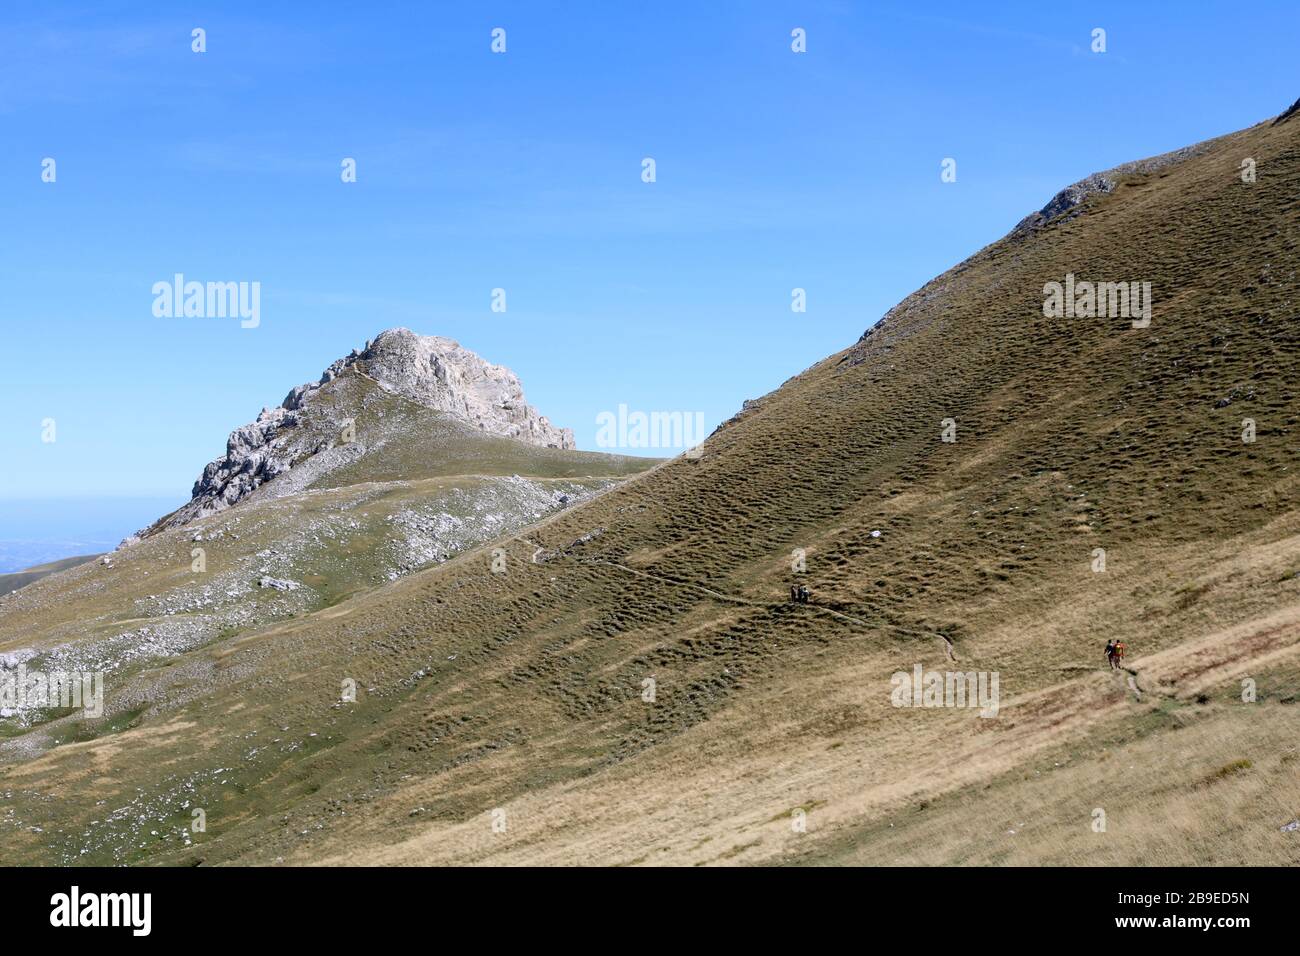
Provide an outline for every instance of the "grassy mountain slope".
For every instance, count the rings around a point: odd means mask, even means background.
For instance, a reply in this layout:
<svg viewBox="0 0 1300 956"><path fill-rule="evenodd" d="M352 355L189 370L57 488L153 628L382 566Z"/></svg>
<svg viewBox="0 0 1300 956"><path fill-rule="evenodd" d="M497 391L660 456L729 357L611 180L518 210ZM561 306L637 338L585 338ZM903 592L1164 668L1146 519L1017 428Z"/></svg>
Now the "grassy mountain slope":
<svg viewBox="0 0 1300 956"><path fill-rule="evenodd" d="M136 675L119 693L142 702L129 725L80 728L81 738L4 766L0 783L13 808L0 826L6 857L20 861L338 863L1271 863L1300 862L1300 835L1279 830L1300 814L1300 512L1295 508L1300 369L1300 119L1212 140L1176 163L1126 173L1115 188L1037 228L1016 231L917 291L859 343L798 375L724 426L702 449L480 549L294 619L203 646ZM1043 285L1069 274L1096 281L1150 280L1156 305L1149 329L1122 319L1044 319ZM1002 708L989 720L971 710L892 707L890 676L914 667L998 672ZM1104 669L1100 650L1110 636L1129 643L1131 674ZM812 604L787 601L793 581L810 585ZM206 809L207 832L187 833L193 806ZM1258 161L1258 182L1240 181L1242 158ZM506 572L493 573L490 547L506 551ZM339 700L344 679L360 686L356 703ZM956 420L957 442L940 441L942 420ZM791 574L793 550L805 550L807 572ZM1256 421L1256 441L1241 441L1244 418ZM1106 549L1106 571L1093 572L1094 549Z"/></svg>
<svg viewBox="0 0 1300 956"><path fill-rule="evenodd" d="M72 561L64 574L36 574L0 603L0 663L46 672L107 670L111 687L125 688L136 672L176 664L177 656L214 641L323 608L520 528L608 488L624 477L653 465L653 460L543 448L488 434L379 388L363 375L349 370L321 390L321 401L356 418L356 440L340 447L351 459L318 472L309 461L260 488L237 506L176 528L158 529L139 541L96 562ZM14 737L11 751L27 756L84 732L66 714L38 707L0 722L0 737ZM149 698L134 693L110 694L108 718L137 711Z"/></svg>

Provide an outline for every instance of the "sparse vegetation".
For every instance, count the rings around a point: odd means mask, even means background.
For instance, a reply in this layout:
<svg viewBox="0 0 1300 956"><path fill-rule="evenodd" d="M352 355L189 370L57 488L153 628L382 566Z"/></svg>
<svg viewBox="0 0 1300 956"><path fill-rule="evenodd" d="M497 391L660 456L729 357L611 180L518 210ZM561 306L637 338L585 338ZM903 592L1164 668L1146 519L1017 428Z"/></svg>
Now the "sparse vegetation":
<svg viewBox="0 0 1300 956"><path fill-rule="evenodd" d="M120 713L150 701L137 723L58 747L47 728L0 741L0 784L14 812L0 819L0 844L10 862L147 863L456 863L1297 864L1300 842L1277 827L1295 816L1300 710L1288 704L1300 678L1300 532L1295 461L1300 349L1295 270L1300 251L1300 121L1219 138L1157 172L1139 170L1062 218L1000 240L919 290L854 345L807 370L727 422L695 460L675 459L624 482L642 463L581 459L491 444L462 448L444 464L401 408L386 414L393 450L289 498L260 497L201 524L211 569L295 541L265 572L305 583L303 591L267 593L243 564L213 612L190 571L187 533L163 533L112 567L81 565L10 596L0 614L0 649L90 644L167 619L208 622L202 639L168 646L174 667L143 658L117 671L110 695ZM602 494L478 533L445 562L428 557L387 582L396 513L452 512L506 472L527 475L534 490L565 481ZM1146 330L1104 319L1044 320L1042 287L1066 274L1153 280L1156 318ZM1001 674L999 716L890 706L890 674L917 664L944 669L955 653L962 668ZM207 808L210 830L190 846L163 827L186 802ZM794 548L806 551L809 604L788 600ZM1129 672L1109 672L1101 650L1111 636L1127 643ZM1269 172L1247 188L1233 173L1246 154ZM808 810L806 834L788 825L793 807ZM1259 423L1256 442L1240 441L1243 416ZM940 441L941 420L958 422L957 442ZM357 701L340 701L342 679L356 680ZM489 814L501 808L509 829L493 834ZM1106 571L1090 568L1094 548L1107 550ZM505 554L505 573L490 571L493 548ZM1243 698L1243 679L1258 683L1258 700ZM256 606L256 620L221 616Z"/></svg>

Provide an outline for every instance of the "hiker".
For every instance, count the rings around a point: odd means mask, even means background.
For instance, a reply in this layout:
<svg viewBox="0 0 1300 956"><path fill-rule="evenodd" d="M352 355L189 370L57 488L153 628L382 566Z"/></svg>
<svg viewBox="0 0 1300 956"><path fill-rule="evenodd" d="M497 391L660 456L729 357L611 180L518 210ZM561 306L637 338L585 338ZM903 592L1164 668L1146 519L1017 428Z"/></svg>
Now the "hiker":
<svg viewBox="0 0 1300 956"><path fill-rule="evenodd" d="M810 593L808 586L800 585L798 589L798 600L802 603L809 603Z"/></svg>
<svg viewBox="0 0 1300 956"><path fill-rule="evenodd" d="M790 587L790 598L792 602L799 602L799 589L797 585L792 584Z"/></svg>
<svg viewBox="0 0 1300 956"><path fill-rule="evenodd" d="M1106 657L1108 662L1113 670L1118 670L1121 666L1121 662L1125 654L1126 645L1113 639L1107 641L1106 652Z"/></svg>

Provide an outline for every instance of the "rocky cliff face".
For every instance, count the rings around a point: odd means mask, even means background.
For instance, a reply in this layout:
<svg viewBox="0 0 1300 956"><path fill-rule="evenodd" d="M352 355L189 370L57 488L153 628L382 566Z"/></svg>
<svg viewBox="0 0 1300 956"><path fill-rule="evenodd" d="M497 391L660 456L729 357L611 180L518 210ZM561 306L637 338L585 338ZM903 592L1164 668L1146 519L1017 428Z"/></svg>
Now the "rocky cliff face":
<svg viewBox="0 0 1300 956"><path fill-rule="evenodd" d="M510 369L489 363L449 338L419 335L403 327L384 331L364 347L330 365L318 381L294 387L278 408L264 408L255 421L231 432L225 455L209 463L192 488L192 501L142 534L187 523L233 506L263 485L309 461L315 473L352 459L356 454L336 437L355 412L336 392L325 399L332 383L353 372L366 376L384 390L446 414L484 432L543 447L574 449L573 430L556 428L525 400L520 380Z"/></svg>
<svg viewBox="0 0 1300 956"><path fill-rule="evenodd" d="M572 430L556 428L533 407L526 403L521 383L510 369L490 363L450 339L434 336L420 336L402 327L381 332L362 352L355 352L329 366L317 386L303 385L291 392L284 405L289 408L297 407L305 393L357 364L385 389L424 405L449 413L485 431L541 446L568 449L575 448Z"/></svg>

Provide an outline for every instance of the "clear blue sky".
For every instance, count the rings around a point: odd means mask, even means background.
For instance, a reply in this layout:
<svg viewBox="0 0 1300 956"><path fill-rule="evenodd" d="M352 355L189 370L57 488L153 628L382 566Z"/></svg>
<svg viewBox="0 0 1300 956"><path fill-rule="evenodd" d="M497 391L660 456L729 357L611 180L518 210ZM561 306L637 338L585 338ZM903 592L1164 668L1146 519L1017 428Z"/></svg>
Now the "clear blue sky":
<svg viewBox="0 0 1300 956"><path fill-rule="evenodd" d="M7 3L0 17L0 161L4 366L0 376L0 498L129 494L185 499L203 464L223 451L226 434L383 328L399 325L449 337L520 374L530 401L591 449L602 409L703 410L709 427L809 365L849 344L905 294L1003 233L1063 186L1093 171L1247 126L1279 112L1299 95L1297 3L1002 3L978 13L970 3L736 2L674 3ZM190 279L260 281L261 327L242 330L236 320L154 318L150 286L181 271ZM790 289L807 289L808 312L790 312ZM507 289L508 313L489 311L492 288ZM342 158L357 159L358 183L340 182ZM492 28L507 29L507 54L490 52ZM958 182L940 183L943 158L958 160ZM1107 53L1089 51L1093 27L1107 30ZM791 53L792 28L807 30L807 54ZM207 53L191 52L191 28L207 30ZM641 182L641 159L657 160L657 183ZM57 182L41 182L42 158L57 160ZM40 441L44 418L57 420L57 442Z"/></svg>

